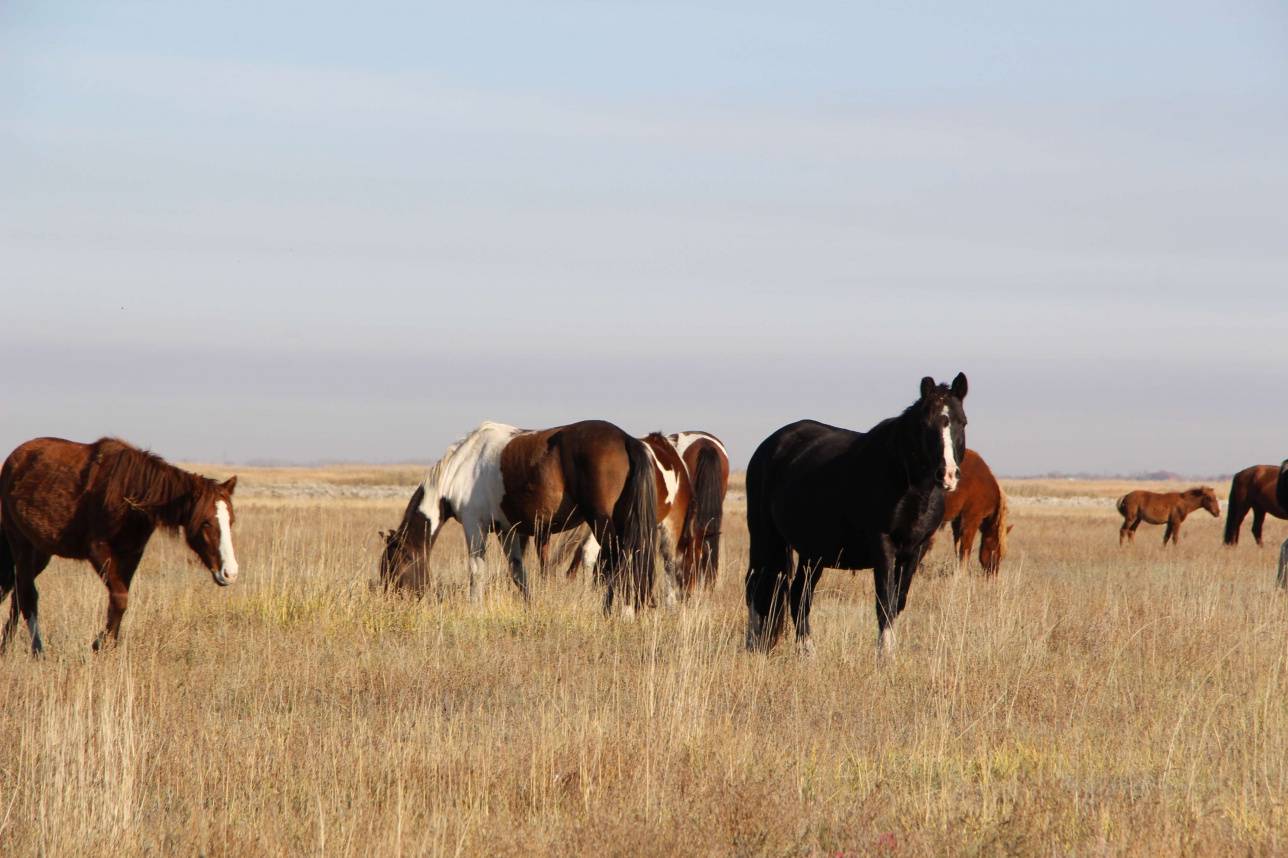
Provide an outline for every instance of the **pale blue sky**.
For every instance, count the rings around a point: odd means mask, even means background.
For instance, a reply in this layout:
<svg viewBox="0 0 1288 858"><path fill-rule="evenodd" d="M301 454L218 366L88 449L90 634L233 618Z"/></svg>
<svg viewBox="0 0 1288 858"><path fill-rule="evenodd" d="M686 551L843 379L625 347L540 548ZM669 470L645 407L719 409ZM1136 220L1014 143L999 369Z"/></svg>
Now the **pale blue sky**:
<svg viewBox="0 0 1288 858"><path fill-rule="evenodd" d="M603 416L631 430L707 428L727 438L738 463L776 426L806 415L862 429L908 404L922 375L970 374L969 442L1006 474L1055 470L1219 472L1288 456L1288 13L1280 2L1017 3L217 3L16 3L0 4L0 447L40 434L121 435L170 456L225 459L428 459L482 418L535 426Z"/></svg>

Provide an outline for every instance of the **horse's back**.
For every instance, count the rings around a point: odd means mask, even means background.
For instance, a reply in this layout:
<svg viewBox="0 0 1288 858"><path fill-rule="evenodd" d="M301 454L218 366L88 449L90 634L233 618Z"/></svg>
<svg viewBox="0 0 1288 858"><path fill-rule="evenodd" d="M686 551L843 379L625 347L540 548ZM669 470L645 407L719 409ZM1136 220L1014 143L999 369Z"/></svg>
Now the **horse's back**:
<svg viewBox="0 0 1288 858"><path fill-rule="evenodd" d="M97 447L112 439L103 439L91 445L53 437L42 437L25 442L11 452L0 469L0 505L3 509L5 527L12 531L19 531L34 544L67 556L75 556L82 547L72 533L74 520L91 486Z"/></svg>

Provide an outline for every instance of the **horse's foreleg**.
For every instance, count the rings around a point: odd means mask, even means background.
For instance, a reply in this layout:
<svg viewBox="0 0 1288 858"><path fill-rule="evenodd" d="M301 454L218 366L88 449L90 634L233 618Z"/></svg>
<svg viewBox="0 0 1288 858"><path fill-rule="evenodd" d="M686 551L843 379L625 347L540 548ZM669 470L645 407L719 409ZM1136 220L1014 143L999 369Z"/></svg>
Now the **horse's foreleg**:
<svg viewBox="0 0 1288 858"><path fill-rule="evenodd" d="M1266 514L1264 510L1260 508L1254 508L1251 531L1259 548L1263 545L1262 530Z"/></svg>
<svg viewBox="0 0 1288 858"><path fill-rule="evenodd" d="M487 528L477 523L471 523L466 527L469 579L469 600L475 604L481 604L484 598L485 586L485 567L486 543L488 532Z"/></svg>
<svg viewBox="0 0 1288 858"><path fill-rule="evenodd" d="M879 657L894 657L895 639L893 625L898 612L899 585L897 580L899 572L897 566L894 548L887 537L882 537L876 547L877 558L873 568L876 616L878 627L877 652Z"/></svg>
<svg viewBox="0 0 1288 858"><path fill-rule="evenodd" d="M91 559L108 589L108 603L105 629L96 637L92 647L96 652L107 645L115 643L119 638L121 621L128 607L129 588L142 555L113 556L106 548L99 547L91 549Z"/></svg>
<svg viewBox="0 0 1288 858"><path fill-rule="evenodd" d="M816 562L801 562L792 581L790 592L790 606L796 630L796 642L798 651L803 655L812 656L815 651L811 633L810 616L812 604L812 596L823 569L822 565Z"/></svg>
<svg viewBox="0 0 1288 858"><path fill-rule="evenodd" d="M963 520L957 540L957 570L959 574L965 571L968 565L971 552L981 524L979 519Z"/></svg>

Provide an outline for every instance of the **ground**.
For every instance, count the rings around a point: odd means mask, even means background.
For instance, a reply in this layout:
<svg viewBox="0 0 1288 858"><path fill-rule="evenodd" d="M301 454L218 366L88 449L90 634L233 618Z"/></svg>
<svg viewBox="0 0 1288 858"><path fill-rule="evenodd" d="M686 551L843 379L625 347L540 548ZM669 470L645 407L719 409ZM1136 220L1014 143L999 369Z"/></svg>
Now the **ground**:
<svg viewBox="0 0 1288 858"><path fill-rule="evenodd" d="M105 611L105 590L84 564L58 560L40 578L47 659L29 659L25 630L0 662L0 722L8 752L0 756L0 855L531 854L932 855L947 854L1280 854L1288 850L1288 600L1274 588L1274 568L1285 522L1267 524L1268 548L1220 546L1221 524L1200 511L1187 520L1180 548L1161 549L1161 528L1143 528L1134 546L1120 549L1112 501L1127 484L1007 482L1015 529L1000 578L950 574L944 537L914 583L893 663L877 662L870 575L826 572L815 607L815 658L801 659L788 644L767 657L743 653L746 533L739 485L732 496L718 589L679 610L604 620L588 584L538 580L529 609L516 598L494 546L486 605L467 604L461 534L449 527L435 557L436 593L420 602L372 592L380 544L376 530L396 524L418 469L242 470L237 499L240 581L220 590L176 537L156 537L136 580L121 647L94 657L88 648Z"/></svg>

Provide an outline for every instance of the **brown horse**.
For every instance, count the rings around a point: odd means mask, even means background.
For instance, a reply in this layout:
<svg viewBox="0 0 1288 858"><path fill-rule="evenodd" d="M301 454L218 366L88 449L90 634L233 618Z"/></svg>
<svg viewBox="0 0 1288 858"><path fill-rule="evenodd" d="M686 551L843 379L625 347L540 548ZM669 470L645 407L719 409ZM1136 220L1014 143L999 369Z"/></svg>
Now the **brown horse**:
<svg viewBox="0 0 1288 858"><path fill-rule="evenodd" d="M1281 519L1288 519L1288 510L1276 500L1276 485L1280 469L1272 465L1259 465L1246 468L1234 475L1227 505L1227 516L1224 535L1224 544L1231 546L1237 545L1242 522L1250 510L1253 515L1251 530L1258 546L1262 546L1262 531L1266 513Z"/></svg>
<svg viewBox="0 0 1288 858"><path fill-rule="evenodd" d="M687 593L695 576L697 552L689 527L693 506L693 493L688 471L678 452L663 435L655 432L641 439L650 454L654 471L659 543L667 587L667 603L674 604L678 594ZM592 533L588 533L573 556L567 575L575 579L580 569L597 570L601 545ZM544 530L537 535L537 550L545 567L550 531Z"/></svg>
<svg viewBox="0 0 1288 858"><path fill-rule="evenodd" d="M12 589L11 613L0 638L0 651L6 646L21 614L28 624L34 655L44 650L38 623L38 595L34 580L53 556L89 560L109 592L106 627L95 639L94 650L117 639L130 585L148 541L156 528L182 529L187 543L221 587L232 583L239 573L231 538L235 476L222 483L176 468L157 456L116 439L105 438L88 445L55 438L38 438L20 445L7 457L0 474L0 601Z"/></svg>
<svg viewBox="0 0 1288 858"><path fill-rule="evenodd" d="M688 431L669 435L667 439L680 455L689 473L694 498L688 526L690 532L689 539L696 549L696 576L708 590L713 588L719 571L719 553L724 499L727 493L729 477L729 460L725 446L715 435L700 431ZM694 581L690 580L686 586L692 590Z"/></svg>
<svg viewBox="0 0 1288 858"><path fill-rule="evenodd" d="M1120 546L1124 541L1133 542L1136 529L1141 522L1166 525L1163 540L1164 547L1170 541L1174 544L1178 543L1181 524L1189 514L1202 507L1214 517L1220 517L1219 502L1213 489L1206 485L1181 492L1161 493L1139 490L1128 493L1119 500L1117 508L1124 520L1120 530Z"/></svg>
<svg viewBox="0 0 1288 858"><path fill-rule="evenodd" d="M632 599L630 606L638 609L651 592L656 551L657 507L653 459L645 444L605 421L586 421L534 432L487 421L448 449L413 494L398 529L388 535L379 571L385 586L423 592L428 581L428 556L444 522L455 517L464 529L469 554L470 596L475 603L483 599L483 565L488 533L497 533L509 557L511 577L526 600L529 591L523 556L529 538L564 531L586 522L599 543L608 547L604 611L610 611L615 590L625 585Z"/></svg>
<svg viewBox="0 0 1288 858"><path fill-rule="evenodd" d="M1007 536L1014 525L1007 524L1008 507L1006 497L987 463L973 450L967 449L959 466L960 474L957 487L945 495L944 523L951 523L959 570L965 568L977 534L982 534L979 555L979 560L985 572L991 575L997 574L1007 551Z"/></svg>

